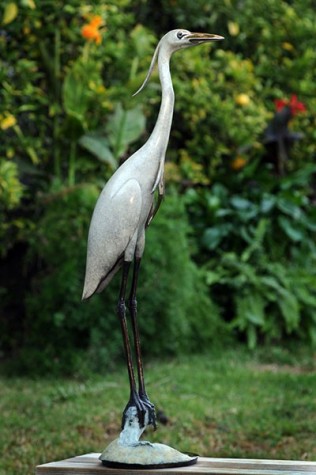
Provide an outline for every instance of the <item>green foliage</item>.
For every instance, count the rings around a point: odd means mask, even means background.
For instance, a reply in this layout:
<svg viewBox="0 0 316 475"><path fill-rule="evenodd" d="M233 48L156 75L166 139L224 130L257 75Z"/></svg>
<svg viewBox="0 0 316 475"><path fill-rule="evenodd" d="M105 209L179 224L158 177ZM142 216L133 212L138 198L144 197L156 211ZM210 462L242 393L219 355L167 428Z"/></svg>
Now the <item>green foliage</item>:
<svg viewBox="0 0 316 475"><path fill-rule="evenodd" d="M79 304L84 267L87 228L97 193L116 167L139 147L155 123L160 101L160 92L156 70L141 96L131 97L144 80L157 41L167 30L181 26L196 31L207 31L224 35L226 41L180 52L173 57L171 66L176 97L176 105L166 168L167 187L174 181L185 197L190 224L188 229L185 216L172 197L169 209L166 201L150 229L142 271L144 278L139 300L150 320L141 319L142 331L152 343L144 351L150 353L187 351L208 345L217 327L219 313L251 347L263 340L296 337L315 342L314 295L315 172L316 108L314 72L316 65L314 6L312 0L221 2L179 0L175 2L116 0L83 3L79 0L66 3L60 0L22 1L6 0L1 7L0 48L0 203L0 248L2 269L0 273L2 354L6 357L20 349L29 368L36 362L41 372L49 367L69 369L78 366L75 354L88 352L96 369L121 353L119 334L104 345L104 338L115 325L115 316L107 309L114 308L118 279L104 295L95 297L86 305ZM273 115L275 98L289 98L294 93L306 106L307 112L294 118L288 127L303 134L303 138L293 145L283 178L277 179L265 161L262 135ZM209 287L208 298L199 274L189 258L188 241L193 247L197 264L203 267ZM92 38L83 35L83 29L96 15L100 20ZM40 342L48 327L50 336L45 344ZM180 239L178 255L173 235ZM162 336L152 341L155 330ZM44 355L41 366L38 350ZM65 351L59 353L60 341Z"/></svg>
<svg viewBox="0 0 316 475"><path fill-rule="evenodd" d="M20 355L20 364L28 371L36 368L37 373L55 372L60 371L67 372L75 370L83 361L83 353L90 345L90 327L94 332L97 325L103 329L103 335L108 335L114 325L115 315L105 309L100 299L94 299L88 307L79 302L82 291L87 231L92 210L99 193L98 188L94 185L85 184L68 189L56 186L51 193L43 197L45 211L29 241L28 263L37 263L37 268L31 283L31 290L25 298L27 331L25 336L24 347ZM105 345L108 359L119 351L117 347L118 343L115 332Z"/></svg>
<svg viewBox="0 0 316 475"><path fill-rule="evenodd" d="M18 173L17 166L14 162L4 161L0 163L0 206L2 210L6 208L11 209L18 206L21 200L23 193L23 186L20 182L18 178Z"/></svg>
<svg viewBox="0 0 316 475"><path fill-rule="evenodd" d="M191 260L187 237L190 230L187 221L182 200L174 194L166 197L159 214L148 230L146 248L141 277L139 299L142 318L140 322L141 330L144 335L145 349L152 354L158 355L162 354L204 350L210 347L220 335L225 336L224 326L220 323L218 307L207 297L207 289L204 283L201 272Z"/></svg>
<svg viewBox="0 0 316 475"><path fill-rule="evenodd" d="M141 44L147 43L144 53L150 54L154 38L144 27L133 25L133 15L127 11L129 2L125 0L103 3L99 1L91 5L85 5L79 0L66 5L59 1L45 0L41 2L23 2L19 5L11 1L4 2L0 42L1 65L0 70L0 127L5 138L0 142L0 155L6 169L15 170L15 181L6 174L2 181L1 192L16 198L24 189L24 196L28 197L16 211L21 228L29 227L25 215L33 213L37 193L50 189L52 181L56 179L67 186L91 180L102 170L107 177L127 152L132 142L138 139L146 125L140 108L131 99L131 93L139 82L138 76L141 58L133 58L132 52L141 50ZM95 44L82 37L81 29L93 15L99 15L103 23L100 33L103 43ZM12 203L5 209L4 222L0 223L0 235L14 246L18 235L15 223L7 213ZM126 32L132 30L131 41L127 41ZM115 125L109 125L114 113L116 117ZM133 131L126 128L131 119L133 124ZM92 160L90 152L103 162ZM8 247L0 249L5 255ZM84 147L78 147L79 138Z"/></svg>
<svg viewBox="0 0 316 475"><path fill-rule="evenodd" d="M186 52L182 57L178 56L180 66L195 72L189 80L179 73L175 77L175 85L177 93L177 113L184 117L181 131L185 140L180 144L186 150L186 160L197 162L203 166L203 172L209 180L214 178L226 164L250 145L256 146L257 152L259 147L258 138L265 126L269 117L269 113L258 97L257 91L260 87L260 80L255 75L251 61L233 53L220 50L212 51L212 68L205 68L205 64L208 59L209 51L194 49ZM247 93L247 105L238 105L238 101L241 95ZM179 166L183 171L183 162Z"/></svg>
<svg viewBox="0 0 316 475"><path fill-rule="evenodd" d="M224 240L230 236L234 238L234 246L240 253L245 245L256 246L258 241L258 230L264 229L260 223L264 223L266 228L264 237L260 236L264 248L269 252L272 259L280 259L287 257L301 259L307 251L313 260L316 256L314 239L316 212L313 202L313 175L316 169L313 165L287 176L280 182L276 179L272 179L266 184L263 179L249 182L246 169L244 177L226 185L217 183L209 190L204 190L199 193L193 191L188 196L188 200L198 201L203 208L203 221L196 224L201 229L201 238L206 249L213 250L222 244L222 249L226 250L230 249L230 242ZM242 186L243 194L239 193ZM231 185L231 191L227 186Z"/></svg>
<svg viewBox="0 0 316 475"><path fill-rule="evenodd" d="M230 164L236 156L243 155L246 160L251 161L261 153L260 137L273 111L273 100L297 94L307 107L307 114L295 118L298 129L304 132L304 139L292 154L296 164L288 163L289 169L304 167L306 162L311 163L315 154L316 124L314 111L316 107L313 74L316 65L314 5L312 0L285 1L271 0L261 3L251 0L236 3L229 0L220 3L201 0L193 3L188 0L181 0L171 4L165 0L160 0L160 9L156 9L165 13L159 21L153 12L153 7L141 10L149 25L160 34L169 29L183 26L195 31L206 31L223 35L225 40L211 47L211 51L207 48L195 48L176 54L173 60L174 80L176 92L176 118L178 127L171 132L172 145L175 150L184 149L189 160L203 164L205 176L218 182L218 173L224 170L229 173ZM190 180L175 151L171 157L178 163L183 177Z"/></svg>
<svg viewBox="0 0 316 475"><path fill-rule="evenodd" d="M91 152L100 160L111 165L115 169L118 165L119 159L125 155L131 143L137 140L143 132L145 127L145 117L139 106L129 110L124 110L121 103L118 103L113 114L109 118L104 132L94 132L83 135L79 140L79 144Z"/></svg>
<svg viewBox="0 0 316 475"><path fill-rule="evenodd" d="M215 259L210 260L207 266L206 279L215 295L221 293L221 297L229 295L231 300L228 305L232 313L231 327L246 335L248 346L253 350L260 340L271 341L279 341L290 335L307 339L315 345L316 327L315 313L316 309L316 300L314 291L316 280L316 275L308 270L294 265L283 263L270 263L266 255L262 255L261 258L245 260L245 253L241 257L232 252L224 253Z"/></svg>
<svg viewBox="0 0 316 475"><path fill-rule="evenodd" d="M24 238L25 230L31 227L31 224L28 220L15 216L15 212L21 203L25 190L25 188L19 179L18 168L15 162L9 161L0 161L0 212L1 216L0 221L0 238L1 242L0 251L0 256L5 256L9 249L14 246L15 242L22 240Z"/></svg>
<svg viewBox="0 0 316 475"><path fill-rule="evenodd" d="M245 178L238 181L239 189L247 189L243 193L231 191L222 184L214 184L212 188L198 193L194 191L187 195L188 205L191 211L197 238L206 251L198 258L206 262L206 279L213 297L225 310L225 318L230 321L233 328L246 335L249 345L252 349L260 340L278 341L290 335L305 339L315 344L316 329L315 310L316 299L315 291L316 275L313 269L316 261L316 250L314 238L316 218L316 210L312 203L313 195L307 195L316 166L311 166L288 176L280 182L270 179L269 185L259 181L249 184Z"/></svg>

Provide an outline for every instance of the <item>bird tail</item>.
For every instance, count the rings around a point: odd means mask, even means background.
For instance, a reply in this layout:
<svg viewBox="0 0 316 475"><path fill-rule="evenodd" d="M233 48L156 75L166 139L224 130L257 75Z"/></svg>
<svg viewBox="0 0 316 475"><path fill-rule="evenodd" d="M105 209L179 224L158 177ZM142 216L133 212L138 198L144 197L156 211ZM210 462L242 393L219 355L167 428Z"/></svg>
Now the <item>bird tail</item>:
<svg viewBox="0 0 316 475"><path fill-rule="evenodd" d="M92 290L91 289L85 282L85 284L83 290L82 297L82 301L89 299L94 293L95 293L96 289Z"/></svg>
<svg viewBox="0 0 316 475"><path fill-rule="evenodd" d="M123 262L123 255L121 255L111 269L106 273L97 272L97 269L94 269L94 272L89 272L89 265L87 267L84 285L82 297L82 300L86 300L90 298L93 294L101 292L109 283L117 272L121 267ZM97 279L94 278L98 275Z"/></svg>

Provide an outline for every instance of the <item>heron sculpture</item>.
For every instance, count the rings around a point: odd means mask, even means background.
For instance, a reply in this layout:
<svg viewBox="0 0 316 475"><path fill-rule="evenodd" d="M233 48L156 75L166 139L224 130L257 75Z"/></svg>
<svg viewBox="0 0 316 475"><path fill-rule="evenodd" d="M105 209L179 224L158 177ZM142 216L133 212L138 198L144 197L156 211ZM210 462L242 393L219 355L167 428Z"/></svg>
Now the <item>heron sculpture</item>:
<svg viewBox="0 0 316 475"><path fill-rule="evenodd" d="M157 59L162 92L161 104L156 124L146 143L120 166L105 185L99 197L94 210L89 230L85 279L82 299L87 299L94 294L102 291L109 283L117 271L122 268L122 276L117 308L117 312L122 331L130 388L130 397L122 416L122 429L127 426L132 426L130 414L133 408L141 433L148 424L156 428L156 420L154 406L149 400L145 386L138 327L136 293L139 270L145 244L145 231L155 215L158 209L164 194L164 162L172 121L174 105L174 94L169 65L171 55L177 50L223 39L223 37L213 34L195 33L182 29L169 31L159 42L155 51L146 77L141 87L135 94L139 93L147 84ZM137 367L138 385L134 374L132 354L126 318L126 300L128 273L133 262L133 273L130 292L127 303L131 318ZM155 200L156 189L159 195Z"/></svg>

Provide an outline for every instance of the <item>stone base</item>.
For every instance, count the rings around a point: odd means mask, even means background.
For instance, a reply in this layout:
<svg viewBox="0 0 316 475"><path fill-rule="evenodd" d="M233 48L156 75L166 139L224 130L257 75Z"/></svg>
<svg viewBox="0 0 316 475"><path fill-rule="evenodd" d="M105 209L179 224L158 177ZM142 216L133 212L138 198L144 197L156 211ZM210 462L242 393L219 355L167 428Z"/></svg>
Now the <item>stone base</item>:
<svg viewBox="0 0 316 475"><path fill-rule="evenodd" d="M197 456L191 456L180 452L166 445L157 443L153 443L142 441L132 446L127 446L120 443L120 439L117 439L112 442L109 445L100 456L99 458L104 466L115 468L153 469L179 467L187 466L195 464L198 458Z"/></svg>

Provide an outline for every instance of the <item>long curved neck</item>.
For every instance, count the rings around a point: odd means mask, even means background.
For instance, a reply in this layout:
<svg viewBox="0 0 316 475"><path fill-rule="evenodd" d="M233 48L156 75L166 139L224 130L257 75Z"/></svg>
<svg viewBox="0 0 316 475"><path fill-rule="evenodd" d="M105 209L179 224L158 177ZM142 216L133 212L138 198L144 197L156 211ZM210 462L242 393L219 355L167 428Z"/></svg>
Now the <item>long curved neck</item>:
<svg viewBox="0 0 316 475"><path fill-rule="evenodd" d="M171 54L169 50L162 47L161 48L158 55L158 68L162 91L162 97L161 104L157 120L154 128L148 140L156 145L161 155L161 159L163 159L167 148L173 116L174 104L174 94L170 72L170 58Z"/></svg>

